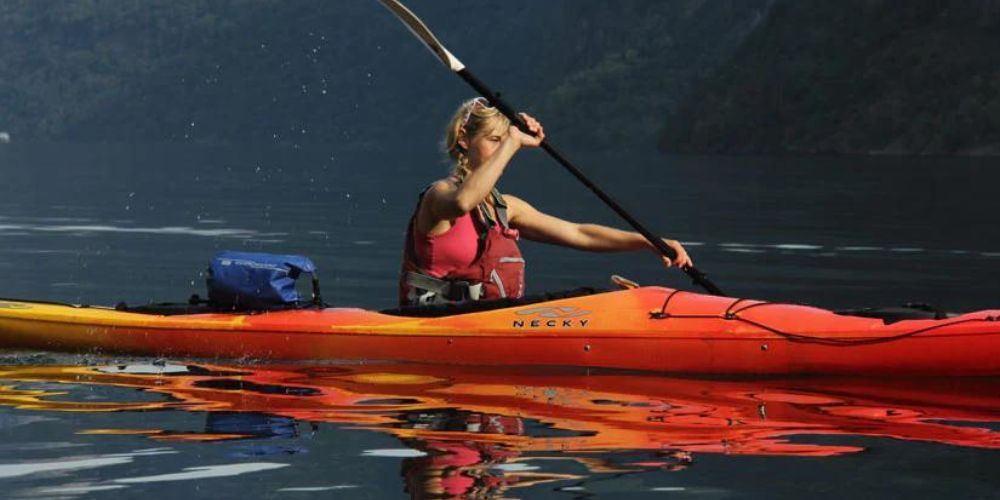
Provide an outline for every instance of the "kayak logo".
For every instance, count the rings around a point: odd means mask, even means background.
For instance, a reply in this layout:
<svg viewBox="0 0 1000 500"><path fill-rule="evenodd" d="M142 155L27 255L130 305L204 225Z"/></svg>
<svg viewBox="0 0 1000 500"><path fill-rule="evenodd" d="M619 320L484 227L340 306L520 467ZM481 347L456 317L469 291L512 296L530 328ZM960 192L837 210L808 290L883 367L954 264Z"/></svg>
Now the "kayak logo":
<svg viewBox="0 0 1000 500"><path fill-rule="evenodd" d="M584 319L581 317L589 315L591 311L569 306L564 306L560 307L538 307L521 310L515 313L519 316L527 316L526 318L513 320L512 325L515 328L523 328L527 327L538 328L562 328L585 327L589 324L589 319Z"/></svg>
<svg viewBox="0 0 1000 500"><path fill-rule="evenodd" d="M29 309L33 306L27 304L7 302L0 301L0 309Z"/></svg>

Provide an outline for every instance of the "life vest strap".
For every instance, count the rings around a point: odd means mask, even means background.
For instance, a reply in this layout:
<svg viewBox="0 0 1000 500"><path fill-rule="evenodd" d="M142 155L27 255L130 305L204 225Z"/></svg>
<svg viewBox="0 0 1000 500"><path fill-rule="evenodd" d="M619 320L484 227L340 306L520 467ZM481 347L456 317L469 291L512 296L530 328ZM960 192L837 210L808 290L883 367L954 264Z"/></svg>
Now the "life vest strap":
<svg viewBox="0 0 1000 500"><path fill-rule="evenodd" d="M455 302L469 300L479 300L482 293L482 284L459 280L444 280L413 271L409 271L404 274L406 283L417 290L417 295L423 303L436 303L442 300Z"/></svg>

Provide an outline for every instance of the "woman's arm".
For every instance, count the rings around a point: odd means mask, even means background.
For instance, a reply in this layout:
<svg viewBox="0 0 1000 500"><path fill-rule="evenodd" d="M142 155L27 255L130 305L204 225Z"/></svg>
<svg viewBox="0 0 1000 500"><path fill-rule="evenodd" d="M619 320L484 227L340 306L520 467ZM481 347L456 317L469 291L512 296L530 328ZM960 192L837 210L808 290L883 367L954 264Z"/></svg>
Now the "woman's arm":
<svg viewBox="0 0 1000 500"><path fill-rule="evenodd" d="M521 147L519 143L509 137L498 139L499 144L494 154L481 165L469 173L461 184L446 180L437 181L426 194L426 202L431 215L439 219L453 219L469 212L477 207L488 196L512 158Z"/></svg>
<svg viewBox="0 0 1000 500"><path fill-rule="evenodd" d="M482 164L475 166L460 184L444 178L434 183L424 196L418 216L417 229L425 234L437 235L450 229L451 221L475 209L490 193L512 158L522 147L536 147L545 139L544 130L539 122L525 113L520 113L521 117L535 135L524 134L515 126L510 127L506 135L487 135L460 139L460 143L465 149L476 148L477 156L484 157Z"/></svg>
<svg viewBox="0 0 1000 500"><path fill-rule="evenodd" d="M658 253L655 247L639 233L621 230L596 224L570 222L541 212L523 200L510 195L503 195L507 202L510 222L526 239L595 252L612 252L649 249ZM674 265L685 267L694 265L684 249L676 240L664 239L665 243L677 252L677 258L672 261L664 257L664 262L667 266Z"/></svg>

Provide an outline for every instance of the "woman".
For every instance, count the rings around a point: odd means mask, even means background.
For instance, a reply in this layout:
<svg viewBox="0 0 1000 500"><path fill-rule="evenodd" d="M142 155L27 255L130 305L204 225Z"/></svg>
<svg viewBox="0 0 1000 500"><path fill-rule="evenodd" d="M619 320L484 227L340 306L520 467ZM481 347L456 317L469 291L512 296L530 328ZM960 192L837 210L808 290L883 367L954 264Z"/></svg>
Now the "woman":
<svg viewBox="0 0 1000 500"><path fill-rule="evenodd" d="M510 195L501 195L494 187L510 161L521 148L539 146L544 139L544 129L538 121L525 113L519 114L534 135L523 133L482 97L465 102L457 111L446 130L445 148L456 165L448 177L434 182L422 194L407 230L400 287L400 305L412 305L524 296L524 262L516 242L519 237L588 251L605 252L656 249L640 234L599 225L574 223L540 212L525 201ZM665 243L677 252L675 260L662 258L667 266L688 267L693 263L678 241L664 239Z"/></svg>

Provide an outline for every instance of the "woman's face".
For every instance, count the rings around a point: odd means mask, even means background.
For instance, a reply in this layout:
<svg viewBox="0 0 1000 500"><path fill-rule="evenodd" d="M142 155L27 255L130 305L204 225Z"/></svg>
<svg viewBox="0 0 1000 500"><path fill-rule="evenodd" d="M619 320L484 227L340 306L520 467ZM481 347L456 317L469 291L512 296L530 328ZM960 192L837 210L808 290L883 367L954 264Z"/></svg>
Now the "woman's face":
<svg viewBox="0 0 1000 500"><path fill-rule="evenodd" d="M491 157L498 149L502 141L508 133L506 130L502 130L498 127L481 130L468 143L467 148L470 168L474 169L481 165Z"/></svg>

